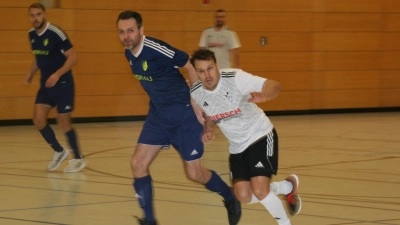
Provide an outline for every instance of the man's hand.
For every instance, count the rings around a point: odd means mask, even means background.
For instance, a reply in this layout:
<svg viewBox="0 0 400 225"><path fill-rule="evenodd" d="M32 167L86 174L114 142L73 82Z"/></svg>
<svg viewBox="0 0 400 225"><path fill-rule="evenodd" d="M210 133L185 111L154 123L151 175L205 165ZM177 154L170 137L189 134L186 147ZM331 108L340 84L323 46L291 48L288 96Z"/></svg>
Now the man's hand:
<svg viewBox="0 0 400 225"><path fill-rule="evenodd" d="M202 141L204 144L208 144L212 142L212 141L215 137L215 136L212 131L207 132L203 133L202 137Z"/></svg>
<svg viewBox="0 0 400 225"><path fill-rule="evenodd" d="M28 74L24 79L24 83L28 85L32 83L31 82L33 77L33 75L30 75Z"/></svg>
<svg viewBox="0 0 400 225"><path fill-rule="evenodd" d="M45 86L48 88L53 87L58 81L60 77L61 76L59 76L55 73L51 75L47 80Z"/></svg>
<svg viewBox="0 0 400 225"><path fill-rule="evenodd" d="M252 102L256 103L265 102L268 100L266 95L260 92L252 92L251 95L252 97L248 99L248 102Z"/></svg>

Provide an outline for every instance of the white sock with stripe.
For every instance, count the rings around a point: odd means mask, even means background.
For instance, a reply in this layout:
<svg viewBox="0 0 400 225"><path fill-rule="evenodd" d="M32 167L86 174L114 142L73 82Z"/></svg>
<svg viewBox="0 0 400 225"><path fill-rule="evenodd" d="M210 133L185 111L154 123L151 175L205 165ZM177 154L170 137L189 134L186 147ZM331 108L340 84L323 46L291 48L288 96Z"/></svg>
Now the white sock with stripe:
<svg viewBox="0 0 400 225"><path fill-rule="evenodd" d="M264 199L259 202L268 210L268 211L272 216L278 223L280 225L291 225L290 220L287 215L283 205L280 199L272 192L270 192Z"/></svg>

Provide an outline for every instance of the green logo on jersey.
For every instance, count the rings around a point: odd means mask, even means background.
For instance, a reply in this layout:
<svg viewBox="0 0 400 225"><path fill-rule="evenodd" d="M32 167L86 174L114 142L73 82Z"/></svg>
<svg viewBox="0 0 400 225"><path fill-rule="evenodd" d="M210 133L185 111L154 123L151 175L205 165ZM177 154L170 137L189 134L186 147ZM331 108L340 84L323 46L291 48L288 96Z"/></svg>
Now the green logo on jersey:
<svg viewBox="0 0 400 225"><path fill-rule="evenodd" d="M36 55L48 55L49 53L49 51L45 50L33 50L32 53Z"/></svg>
<svg viewBox="0 0 400 225"><path fill-rule="evenodd" d="M43 43L45 45L43 46L47 46L49 42L50 41L46 38Z"/></svg>
<svg viewBox="0 0 400 225"><path fill-rule="evenodd" d="M141 75L133 74L136 79L140 81L142 80L152 82L153 80L151 76L148 77L146 76Z"/></svg>
<svg viewBox="0 0 400 225"><path fill-rule="evenodd" d="M145 61L142 63L142 67L144 71L147 71L148 67L147 61Z"/></svg>

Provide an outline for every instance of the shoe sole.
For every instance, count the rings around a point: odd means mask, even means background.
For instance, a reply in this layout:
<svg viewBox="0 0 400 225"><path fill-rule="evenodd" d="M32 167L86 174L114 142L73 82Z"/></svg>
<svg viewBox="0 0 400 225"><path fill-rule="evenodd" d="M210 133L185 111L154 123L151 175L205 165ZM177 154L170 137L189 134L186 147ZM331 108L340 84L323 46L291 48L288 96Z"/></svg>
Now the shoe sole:
<svg viewBox="0 0 400 225"><path fill-rule="evenodd" d="M61 162L65 160L69 155L70 154L68 150L66 149L65 148L66 154L64 154L64 155L58 163L53 169L49 169L47 168L48 171L54 171L55 170L60 166Z"/></svg>
<svg viewBox="0 0 400 225"><path fill-rule="evenodd" d="M293 215L296 215L300 213L302 206L302 201L300 197L300 195L296 194L298 199L299 205L299 207L296 213L293 213Z"/></svg>

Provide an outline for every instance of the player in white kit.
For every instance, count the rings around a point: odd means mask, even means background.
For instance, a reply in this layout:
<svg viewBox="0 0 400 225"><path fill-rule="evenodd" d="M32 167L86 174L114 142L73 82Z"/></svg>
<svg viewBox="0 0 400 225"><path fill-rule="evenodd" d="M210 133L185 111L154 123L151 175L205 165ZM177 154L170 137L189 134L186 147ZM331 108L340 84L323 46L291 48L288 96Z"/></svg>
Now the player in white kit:
<svg viewBox="0 0 400 225"><path fill-rule="evenodd" d="M195 69L200 80L191 87L191 96L204 111L206 120L202 139L205 144L211 142L214 136L213 128L216 123L222 132L228 139L229 143L231 176L236 197L243 203L253 203L260 202L280 225L291 225L283 205L277 195L283 194L287 196L290 214L299 214L301 207L301 200L297 192L299 181L298 177L293 174L281 182L271 182L272 174L276 175L278 167L278 137L273 125L263 111L255 103L268 101L277 97L281 88L280 82L252 75L239 69L218 69L214 52L207 50L196 50L192 56L191 62Z"/></svg>
<svg viewBox="0 0 400 225"><path fill-rule="evenodd" d="M240 68L239 59L239 49L241 45L240 41L235 31L232 30L225 26L226 20L226 14L225 10L220 9L214 12L214 26L208 28L203 31L200 39L199 46L202 49L206 49L210 50L214 52L218 62L218 66L220 69L231 68Z"/></svg>

